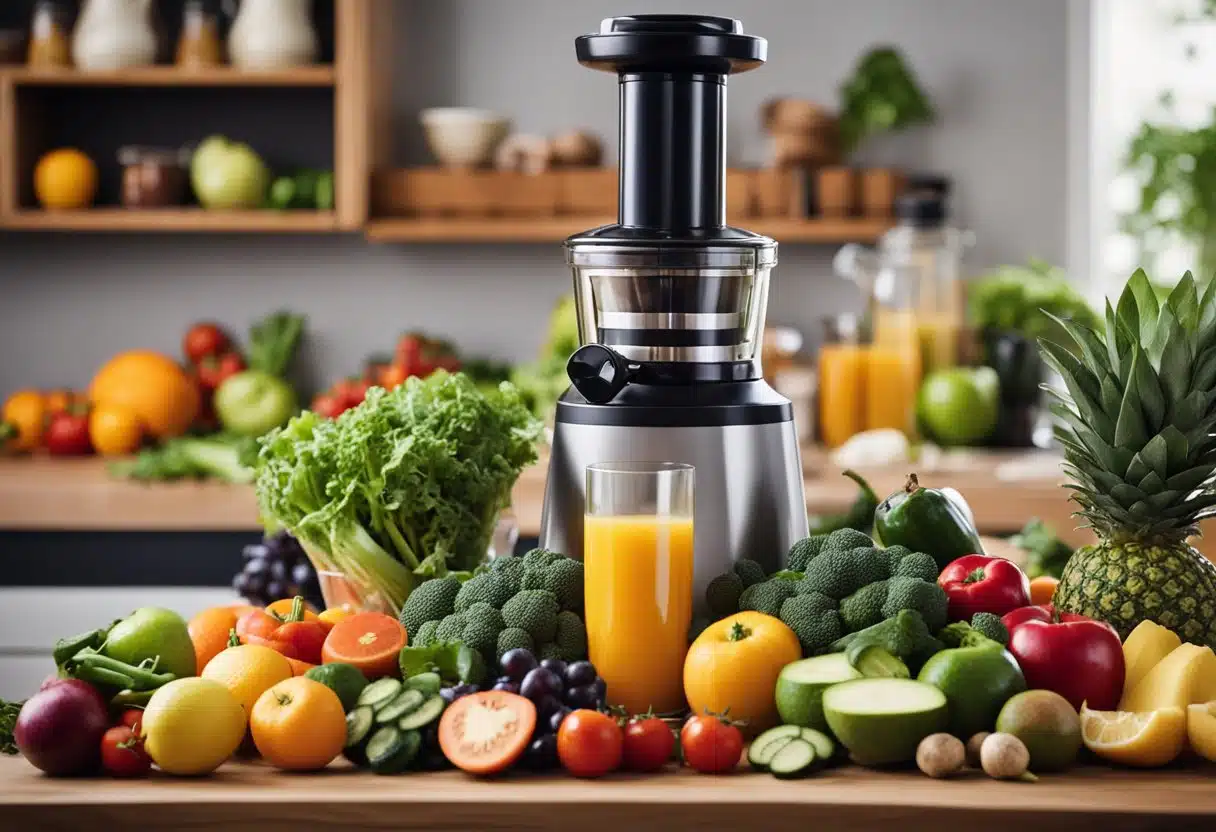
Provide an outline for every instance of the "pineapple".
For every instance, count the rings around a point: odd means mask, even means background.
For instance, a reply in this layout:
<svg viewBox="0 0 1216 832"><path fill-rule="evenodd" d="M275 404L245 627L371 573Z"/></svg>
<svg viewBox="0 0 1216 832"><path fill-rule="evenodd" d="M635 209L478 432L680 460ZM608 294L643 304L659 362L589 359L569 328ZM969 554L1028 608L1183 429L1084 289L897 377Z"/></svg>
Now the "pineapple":
<svg viewBox="0 0 1216 832"><path fill-rule="evenodd" d="M1143 271L1134 273L1114 309L1107 303L1104 337L1082 323L1059 321L1073 343L1068 347L1042 340L1043 357L1061 376L1068 392L1052 390L1052 411L1057 417L1056 437L1064 447L1064 466L1080 515L1095 532L1099 542L1078 550L1069 560L1054 598L1057 609L1108 621L1124 640L1141 620L1151 620L1176 632L1185 641L1216 647L1216 567L1187 543L1199 520L1216 512L1216 492L1212 482L1216 453L1216 280L1200 294L1189 271L1162 305Z"/></svg>

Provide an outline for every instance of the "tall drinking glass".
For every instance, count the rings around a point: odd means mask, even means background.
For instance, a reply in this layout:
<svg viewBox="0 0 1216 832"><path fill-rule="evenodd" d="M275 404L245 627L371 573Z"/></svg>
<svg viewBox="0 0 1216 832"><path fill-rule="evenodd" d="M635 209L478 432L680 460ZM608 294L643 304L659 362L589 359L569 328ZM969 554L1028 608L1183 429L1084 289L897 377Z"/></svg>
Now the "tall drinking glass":
<svg viewBox="0 0 1216 832"><path fill-rule="evenodd" d="M633 712L682 710L685 706L682 677L692 611L694 503L694 467L683 463L618 462L589 465L586 470L586 508L584 521L585 615L591 659L607 686L607 699Z"/></svg>

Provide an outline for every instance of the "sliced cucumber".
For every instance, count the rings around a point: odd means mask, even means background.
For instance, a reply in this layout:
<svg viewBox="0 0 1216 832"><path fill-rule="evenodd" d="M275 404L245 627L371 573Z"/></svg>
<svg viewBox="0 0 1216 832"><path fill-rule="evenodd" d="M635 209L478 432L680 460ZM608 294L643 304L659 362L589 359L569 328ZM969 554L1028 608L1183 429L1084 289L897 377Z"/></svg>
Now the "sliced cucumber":
<svg viewBox="0 0 1216 832"><path fill-rule="evenodd" d="M380 724L390 724L395 722L400 718L414 711L427 700L427 696L416 690L405 689L400 692L390 703L378 709L375 713L375 721Z"/></svg>
<svg viewBox="0 0 1216 832"><path fill-rule="evenodd" d="M403 686L399 680L392 678L384 678L368 684L357 698L357 705L366 705L376 710L389 704L401 691Z"/></svg>
<svg viewBox="0 0 1216 832"><path fill-rule="evenodd" d="M414 730L423 728L436 720L443 714L446 704L441 696L435 695L425 700L423 704L404 716L398 721L397 726L402 730Z"/></svg>
<svg viewBox="0 0 1216 832"><path fill-rule="evenodd" d="M783 725L768 730L759 735L751 744L748 751L748 762L757 770L766 770L773 756L781 746L793 739L799 737L801 729L795 725Z"/></svg>
<svg viewBox="0 0 1216 832"><path fill-rule="evenodd" d="M812 745L816 752L819 763L826 764L834 758L838 749L834 740L823 732L809 728L802 728L799 734L799 739Z"/></svg>
<svg viewBox="0 0 1216 832"><path fill-rule="evenodd" d="M807 776L815 770L818 757L815 749L810 743L800 739L790 739L779 748L768 764L769 770L774 776L780 779L792 779Z"/></svg>
<svg viewBox="0 0 1216 832"><path fill-rule="evenodd" d="M406 769L416 756L421 745L421 738L417 731L402 731L392 726L384 726L377 730L369 740L366 749L369 764L373 772L384 775L400 773Z"/></svg>
<svg viewBox="0 0 1216 832"><path fill-rule="evenodd" d="M347 738L345 747L349 748L358 746L364 743L374 724L374 714L370 706L358 706L346 715Z"/></svg>
<svg viewBox="0 0 1216 832"><path fill-rule="evenodd" d="M410 677L405 683L405 686L410 689L420 691L428 697L439 693L442 686L442 680L438 673L430 672L424 672Z"/></svg>

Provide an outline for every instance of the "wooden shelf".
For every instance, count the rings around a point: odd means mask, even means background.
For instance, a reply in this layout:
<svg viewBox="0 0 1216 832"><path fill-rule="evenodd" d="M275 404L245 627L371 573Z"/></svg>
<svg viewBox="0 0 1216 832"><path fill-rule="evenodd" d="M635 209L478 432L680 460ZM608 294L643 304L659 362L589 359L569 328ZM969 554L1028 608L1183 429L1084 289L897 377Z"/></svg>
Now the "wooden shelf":
<svg viewBox="0 0 1216 832"><path fill-rule="evenodd" d="M457 219L383 218L370 220L365 229L366 238L375 242L430 243L557 243L572 235L597 226L614 222L616 218L606 217L563 216L558 217L482 219ZM775 238L779 243L838 244L850 242L874 242L893 224L889 221L860 218L834 220L830 219L755 219L732 221L735 225Z"/></svg>
<svg viewBox="0 0 1216 832"><path fill-rule="evenodd" d="M458 772L414 773L397 780L357 771L343 760L316 774L278 772L262 763L229 762L208 778L175 778L155 772L147 780L59 779L42 776L25 759L0 758L0 806L13 829L80 829L102 821L117 828L146 824L149 817L172 815L176 824L196 829L276 829L322 817L326 829L567 829L573 816L584 830L733 830L762 824L775 831L806 829L808 818L825 819L824 828L916 832L949 829L1001 832L1034 829L1046 832L1079 829L1211 829L1216 819L1215 765L1200 763L1154 771L1134 771L1087 765L1059 775L1043 775L1035 785L996 781L975 772L951 780L932 780L915 771L878 771L846 766L822 772L805 781L782 781L762 773L740 773L730 777L708 777L670 766L654 775L615 774L594 782L563 775L510 774L496 778L473 778Z"/></svg>
<svg viewBox="0 0 1216 832"><path fill-rule="evenodd" d="M0 218L0 229L28 231L117 231L140 232L220 232L245 233L322 233L338 230L334 213L301 211L278 212L272 211L209 211L198 208L184 208L137 210L118 208L99 208L80 211L65 211L21 210Z"/></svg>
<svg viewBox="0 0 1216 832"><path fill-rule="evenodd" d="M335 85L335 67L328 65L307 66L286 70L255 72L226 67L192 70L166 65L110 71L85 72L70 69L60 70L41 70L24 68L0 70L0 78L6 79L16 86L107 87L326 87Z"/></svg>

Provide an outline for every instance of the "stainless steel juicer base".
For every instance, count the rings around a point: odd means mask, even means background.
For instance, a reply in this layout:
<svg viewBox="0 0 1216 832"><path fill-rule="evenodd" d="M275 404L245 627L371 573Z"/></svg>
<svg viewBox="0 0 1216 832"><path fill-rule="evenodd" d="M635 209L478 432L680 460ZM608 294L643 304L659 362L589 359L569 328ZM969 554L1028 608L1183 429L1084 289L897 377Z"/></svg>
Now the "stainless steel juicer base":
<svg viewBox="0 0 1216 832"><path fill-rule="evenodd" d="M695 466L694 615L705 615L704 589L713 578L729 570L737 559L750 558L760 563L768 574L783 567L790 546L808 534L800 451L793 421L766 424L692 427L635 427L559 423L555 425L541 526L540 545L581 559L586 466L595 463L625 461L683 462Z"/></svg>

